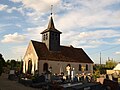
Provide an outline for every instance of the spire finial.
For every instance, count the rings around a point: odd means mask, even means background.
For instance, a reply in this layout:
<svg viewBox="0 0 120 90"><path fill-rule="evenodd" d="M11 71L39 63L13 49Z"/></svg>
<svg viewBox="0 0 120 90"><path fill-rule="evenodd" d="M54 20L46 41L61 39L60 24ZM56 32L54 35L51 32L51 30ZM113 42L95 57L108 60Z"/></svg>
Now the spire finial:
<svg viewBox="0 0 120 90"><path fill-rule="evenodd" d="M53 5L51 5L51 15L52 17L53 9Z"/></svg>

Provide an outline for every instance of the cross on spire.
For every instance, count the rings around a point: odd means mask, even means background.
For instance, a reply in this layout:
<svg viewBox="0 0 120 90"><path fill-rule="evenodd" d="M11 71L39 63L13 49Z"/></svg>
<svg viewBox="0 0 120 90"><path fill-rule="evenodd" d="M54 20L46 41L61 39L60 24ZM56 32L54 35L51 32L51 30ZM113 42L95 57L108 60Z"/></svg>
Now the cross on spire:
<svg viewBox="0 0 120 90"><path fill-rule="evenodd" d="M51 16L53 12L53 5L51 5Z"/></svg>

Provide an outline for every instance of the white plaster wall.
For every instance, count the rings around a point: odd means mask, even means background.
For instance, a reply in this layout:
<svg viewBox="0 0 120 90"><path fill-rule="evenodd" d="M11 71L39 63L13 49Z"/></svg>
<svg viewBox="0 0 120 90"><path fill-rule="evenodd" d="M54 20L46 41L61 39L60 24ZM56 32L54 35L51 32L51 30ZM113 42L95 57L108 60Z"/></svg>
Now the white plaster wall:
<svg viewBox="0 0 120 90"><path fill-rule="evenodd" d="M66 72L66 67L69 63L71 66L71 67L75 69L76 73L82 73L82 71L79 71L79 64L82 64L80 65L86 67L86 64L88 65L88 71L83 71L86 73L93 73L93 64L92 63L81 63L71 62L67 62L55 61L43 60L39 60L39 74L43 73L43 67L44 63L48 63L48 67L52 67L52 73L60 73L61 70L60 69L62 66L62 71L65 72Z"/></svg>
<svg viewBox="0 0 120 90"><path fill-rule="evenodd" d="M32 44L32 42L30 42L27 49L26 53L23 60L23 73L27 73L26 72L28 69L28 61L31 60L32 62L32 74L34 74L34 71L37 70L38 70L38 58L36 53ZM35 66L34 67L34 65L35 65ZM26 70L25 71L25 69L26 69Z"/></svg>

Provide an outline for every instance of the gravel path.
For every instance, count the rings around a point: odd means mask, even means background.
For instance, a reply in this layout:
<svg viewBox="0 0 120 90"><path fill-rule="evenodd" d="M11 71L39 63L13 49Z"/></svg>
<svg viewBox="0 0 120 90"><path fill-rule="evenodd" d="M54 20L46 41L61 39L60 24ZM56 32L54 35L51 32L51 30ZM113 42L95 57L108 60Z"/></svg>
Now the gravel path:
<svg viewBox="0 0 120 90"><path fill-rule="evenodd" d="M3 73L1 77L0 75L0 90L40 90L42 89L37 89L29 87L27 87L21 84L16 81L11 81L7 79L8 75Z"/></svg>

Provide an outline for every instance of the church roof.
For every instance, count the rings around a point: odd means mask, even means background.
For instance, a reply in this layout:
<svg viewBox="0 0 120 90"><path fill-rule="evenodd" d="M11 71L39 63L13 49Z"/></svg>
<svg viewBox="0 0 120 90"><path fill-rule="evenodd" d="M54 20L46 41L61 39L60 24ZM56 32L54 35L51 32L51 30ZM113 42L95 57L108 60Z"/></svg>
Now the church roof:
<svg viewBox="0 0 120 90"><path fill-rule="evenodd" d="M40 42L36 41L33 41L32 39L32 43L36 52L38 56L39 60L45 60L58 61L69 62L73 62L88 63L93 63L93 62L89 57L84 51L82 48L75 48L71 46L71 47L64 46L60 46L60 51L58 52L53 51L49 51L45 44L45 43Z"/></svg>
<svg viewBox="0 0 120 90"><path fill-rule="evenodd" d="M57 32L58 33L62 33L60 31L55 28L54 23L52 16L51 16L47 29L46 29L42 32L41 33L41 34L45 33L49 31Z"/></svg>

